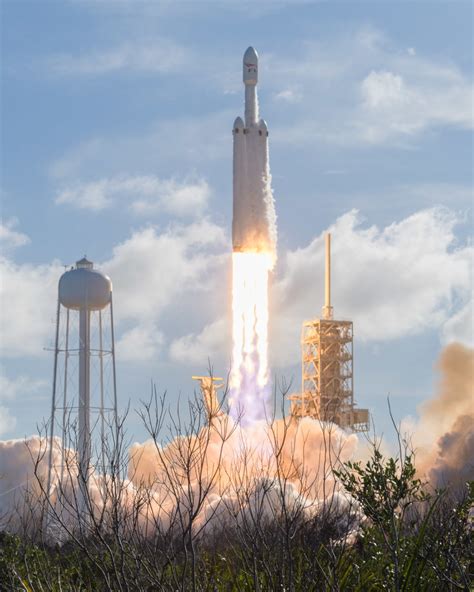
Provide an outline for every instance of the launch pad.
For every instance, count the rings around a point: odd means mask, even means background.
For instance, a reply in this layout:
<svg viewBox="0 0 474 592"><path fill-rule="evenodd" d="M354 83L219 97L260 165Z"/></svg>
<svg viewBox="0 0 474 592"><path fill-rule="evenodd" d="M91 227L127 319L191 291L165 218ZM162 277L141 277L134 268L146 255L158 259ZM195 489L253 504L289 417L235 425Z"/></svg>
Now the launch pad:
<svg viewBox="0 0 474 592"><path fill-rule="evenodd" d="M334 320L331 302L331 280L330 233L326 237L325 306L323 308L323 317L303 322L301 339L302 357L302 386L301 393L293 394L288 397L291 402L291 415L296 419L310 417L326 422L330 422L357 432L369 431L369 415L367 409L359 409L355 407L353 390L353 322L346 320Z"/></svg>

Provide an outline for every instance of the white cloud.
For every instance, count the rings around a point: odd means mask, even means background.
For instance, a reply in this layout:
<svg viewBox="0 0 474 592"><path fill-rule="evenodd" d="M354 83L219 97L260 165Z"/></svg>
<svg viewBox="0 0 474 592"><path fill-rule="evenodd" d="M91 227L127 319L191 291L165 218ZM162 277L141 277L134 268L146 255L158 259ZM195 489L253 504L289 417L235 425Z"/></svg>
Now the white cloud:
<svg viewBox="0 0 474 592"><path fill-rule="evenodd" d="M181 216L194 216L202 212L206 208L210 195L210 189L208 183L203 179L185 179L181 181L174 179L161 179L156 176L150 175L133 176L129 175L121 175L109 178L103 178L92 182L80 183L62 190L57 196L55 200L57 204L68 204L80 209L88 209L94 211L99 211L115 206L120 199L135 213L143 215L162 211Z"/></svg>
<svg viewBox="0 0 474 592"><path fill-rule="evenodd" d="M289 103L296 103L302 100L302 95L298 91L291 89L286 89L275 94L275 99L281 101Z"/></svg>
<svg viewBox="0 0 474 592"><path fill-rule="evenodd" d="M339 218L330 229L333 234L333 292L336 317L353 319L357 340L381 341L401 338L428 330L439 331L444 340L467 325L467 308L460 313L470 298L472 246L457 245L454 237L455 215L447 209L435 208L420 211L400 221L382 228L365 225L354 210ZM152 360L168 352L172 360L182 363L203 364L207 359L227 365L230 341L230 324L224 314L226 299L222 294L222 282L229 259L228 242L222 228L206 220L185 225L172 226L161 232L151 227L139 230L114 248L112 257L100 266L112 279L114 285L118 351L125 361ZM323 234L306 246L280 255L278 275L273 279L271 321L271 353L274 366L282 368L299 360L299 336L302 320L320 315L323 295ZM37 355L54 336L54 313L57 283L63 268L57 263L42 266L18 265L4 259L2 263L4 281L2 285L2 345L5 356Z"/></svg>
<svg viewBox="0 0 474 592"><path fill-rule="evenodd" d="M16 423L16 418L12 416L8 408L4 407L5 406L0 406L0 436L4 437L3 436L11 432L15 429Z"/></svg>
<svg viewBox="0 0 474 592"><path fill-rule="evenodd" d="M364 100L369 108L391 107L407 100L407 92L403 84L402 78L389 72L376 72L372 71L362 82L362 92Z"/></svg>
<svg viewBox="0 0 474 592"><path fill-rule="evenodd" d="M161 73L167 73L179 70L185 65L188 59L188 53L186 49L167 39L156 39L151 42L126 42L116 47L87 51L80 55L62 54L55 55L48 60L47 66L54 74L72 76L97 76L122 71L131 71Z"/></svg>
<svg viewBox="0 0 474 592"><path fill-rule="evenodd" d="M225 365L223 367L230 367L230 360L225 358L229 356L231 339L230 326L230 319L222 318L205 326L203 330L197 334L192 333L176 339L171 343L170 350L170 355L173 360L182 364L194 366L203 366L208 360L213 364Z"/></svg>
<svg viewBox="0 0 474 592"><path fill-rule="evenodd" d="M0 367L0 403L4 403L8 401L12 401L19 398L24 399L36 395L47 386L47 382L43 380L31 379L30 377L21 375L13 379L7 376ZM16 425L16 419L11 413L9 408L2 404L0 407L0 437L13 431Z"/></svg>
<svg viewBox="0 0 474 592"><path fill-rule="evenodd" d="M335 38L301 44L302 51L290 59L274 54L265 57L267 76L266 82L270 87L282 79L290 90L297 87L301 101L291 109L293 121L273 132L274 141L297 144L332 143L354 146L376 144L406 145L427 130L448 127L471 129L473 125L472 105L473 99L473 87L470 73L464 72L451 62L433 59L397 46L381 32L372 28L361 28ZM316 96L318 108L314 108Z"/></svg>
<svg viewBox="0 0 474 592"><path fill-rule="evenodd" d="M441 125L468 128L473 127L472 103L473 99L472 86L458 73L441 68L436 70L432 68L428 76L422 74L409 82L401 74L388 71L372 71L365 77L360 86L362 102L359 111L357 125L360 137L370 143L380 143L392 137L415 134L427 128Z"/></svg>
<svg viewBox="0 0 474 592"><path fill-rule="evenodd" d="M64 270L60 264L55 261L48 265L17 264L4 256L0 261L0 275L2 279L0 283L0 347L1 355L5 357L14 357L26 355L38 356L43 354L43 348L51 343L54 333L54 327L57 297L57 281Z"/></svg>
<svg viewBox="0 0 474 592"><path fill-rule="evenodd" d="M219 269L222 251L227 242L222 228L206 220L183 226L174 226L160 234L152 227L134 233L129 239L115 247L112 258L102 265L113 280L114 291L121 296L117 300L116 309L118 319L150 320L159 318L166 308L175 303L176 299L187 294L213 289L209 279Z"/></svg>
<svg viewBox="0 0 474 592"><path fill-rule="evenodd" d="M229 257L225 252L228 245L223 229L208 221L203 220L186 226L174 226L159 234L154 228L148 228L135 233L126 241L115 248L111 259L103 264L103 268L113 278L114 292L118 295L115 310L119 325L123 320L134 325L122 335L117 346L117 356L121 359L137 362L157 359L163 351L167 343L172 341L171 354L173 359L183 361L182 355L193 357L191 342L177 340L173 321L192 323L198 308L205 309L216 289L217 282L224 262ZM204 360L194 353L194 359Z"/></svg>
<svg viewBox="0 0 474 592"><path fill-rule="evenodd" d="M164 334L158 330L154 324L140 324L123 333L116 346L117 354L117 360L120 362L124 361L139 362L148 362L157 358L161 351L164 341Z"/></svg>
<svg viewBox="0 0 474 592"><path fill-rule="evenodd" d="M179 312L172 312L179 301L185 309L184 316L193 316L194 301L199 294L205 302L215 289L215 283L227 255L221 254L227 250L227 239L222 228L207 220L202 220L184 226L174 225L160 233L154 228L149 227L133 233L131 237L115 247L111 259L97 266L112 277L115 295L115 316L120 354L129 360L134 356L133 349L137 343L141 343L143 357L151 359L158 354L165 339L161 324L165 318L184 315ZM43 354L44 346L51 346L54 336L58 281L65 268L55 261L48 265L17 264L4 256L0 261L0 325L1 355L5 357L37 356ZM120 335L121 328L124 321L128 321L124 334Z"/></svg>
<svg viewBox="0 0 474 592"><path fill-rule="evenodd" d="M353 319L357 340L377 342L397 339L431 330L440 332L442 339L450 332L466 323L466 309L458 313L459 308L469 297L471 284L470 265L474 250L469 246L457 246L453 232L457 219L451 211L441 208L424 210L383 228L365 226L357 212L352 211L339 218L330 229L333 236L333 300L336 318ZM307 319L320 316L324 293L324 232L307 246L281 255L280 269L273 281L270 320L270 353L273 366L281 368L297 363L299 359L300 333L302 322ZM215 321L204 325L202 330L184 335L171 343L170 353L172 360L192 365L203 364L208 359L225 367L229 366L230 320L221 317Z"/></svg>
<svg viewBox="0 0 474 592"><path fill-rule="evenodd" d="M11 249L19 247L28 244L30 241L29 237L25 234L14 230L14 228L18 222L14 217L4 222L0 222L0 245L2 249Z"/></svg>
<svg viewBox="0 0 474 592"><path fill-rule="evenodd" d="M422 211L381 229L373 226L364 229L361 219L354 210L339 218L330 229L333 236L333 300L336 318L353 319L357 339L379 341L395 339L429 330L441 330L444 324L457 310L456 301L465 302L469 296L471 283L470 264L474 251L471 246L457 247L452 230L457 221L451 211L439 208ZM272 352L276 366L285 366L297 360L301 324L304 319L319 316L323 302L323 235L313 240L307 247L288 252L284 261L284 268L274 287L274 297Z"/></svg>
<svg viewBox="0 0 474 592"><path fill-rule="evenodd" d="M30 377L21 375L13 379L9 378L4 372L0 370L0 400L9 400L14 399L20 396L24 398L26 396L37 393L40 390L47 386L47 382L43 380L31 379Z"/></svg>

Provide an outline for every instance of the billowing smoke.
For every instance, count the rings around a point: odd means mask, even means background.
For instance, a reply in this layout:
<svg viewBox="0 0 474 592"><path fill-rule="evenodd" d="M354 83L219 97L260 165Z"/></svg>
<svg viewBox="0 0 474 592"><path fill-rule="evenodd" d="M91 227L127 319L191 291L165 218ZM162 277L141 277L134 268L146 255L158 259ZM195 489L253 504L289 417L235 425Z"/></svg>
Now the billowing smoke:
<svg viewBox="0 0 474 592"><path fill-rule="evenodd" d="M437 395L432 399L421 406L420 413L421 417L414 430L413 443L417 449L417 466L419 473L425 475L435 487L462 486L469 480L474 480L474 350L453 342L443 350L437 365L440 375Z"/></svg>
<svg viewBox="0 0 474 592"><path fill-rule="evenodd" d="M171 528L181 514L197 511L192 523L194 529L220 527L225 519L241 520L257 506L261 514L270 518L278 515L282 506L310 517L321 511L322 505L331 504L348 509L351 501L341 492L332 469L362 452L357 435L347 433L336 426L305 418L297 423L282 419L272 422L256 421L245 427L220 410L208 424L186 435L178 435L165 444L159 444L155 439L133 445L129 451L128 474L118 484L99 471L91 475L89 483L91 510L98 516L113 503L112 493L119 486L119 513L125 525L131 516L145 533ZM420 419L413 432L413 444L417 449L416 464L420 475L427 476L433 486L460 486L474 477L474 415L472 405L474 365L474 351L453 343L443 351L438 364L441 373L438 394L422 406ZM40 517L33 504L47 483L48 447L46 440L36 436L27 440L0 441L0 511L1 527L15 528L26 521L31 525ZM53 451L54 474L49 498L66 524L72 529L79 518L74 509L74 496L77 491L77 462L73 450L62 453L57 439Z"/></svg>
<svg viewBox="0 0 474 592"><path fill-rule="evenodd" d="M147 533L169 529L180 514L199 509L192 525L195 529L219 527L230 517L241 519L258 504L260 514L269 518L277 516L284 504L288 510L311 516L317 513L326 500L340 508L349 501L340 492L331 469L352 457L357 447L357 438L332 425L325 426L307 417L297 424L278 420L273 423L258 422L244 429L225 414L220 414L195 434L173 438L168 444L160 446L153 440L133 445L129 453L128 479L122 480L119 498L119 511L125 525L129 516L135 517L142 532ZM0 480L0 513L4 527L15 529L24 525L27 513L38 522L40 511L31 511L47 482L48 445L45 439L34 437L26 441L14 440L0 443L0 472L8 471L8 478ZM81 518L74 501L77 493L77 465L74 453L66 450L67 465L56 441L53 458L55 470L48 498L62 522L72 529ZM90 503L93 514L98 516L113 503L111 481L107 476L92 473L89 481ZM26 493L27 500L21 503Z"/></svg>

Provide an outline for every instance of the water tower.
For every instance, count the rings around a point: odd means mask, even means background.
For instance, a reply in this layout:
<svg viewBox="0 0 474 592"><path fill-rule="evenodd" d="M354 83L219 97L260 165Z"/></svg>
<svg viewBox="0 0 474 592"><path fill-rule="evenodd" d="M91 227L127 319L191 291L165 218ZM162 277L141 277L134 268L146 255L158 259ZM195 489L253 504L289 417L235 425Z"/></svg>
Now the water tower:
<svg viewBox="0 0 474 592"><path fill-rule="evenodd" d="M72 447L76 448L77 458L78 502L79 510L87 515L88 501L88 489L92 461L101 461L103 472L107 471L107 455L110 462L110 448L105 449L107 433L112 428L112 439L114 444L117 426L117 403L112 288L111 279L93 267L93 263L84 258L61 276L59 281L54 354L54 366L50 433L48 490L50 494L53 481L63 480L65 467L63 454L60 468L53 464L53 448L55 435L60 436L62 451Z"/></svg>

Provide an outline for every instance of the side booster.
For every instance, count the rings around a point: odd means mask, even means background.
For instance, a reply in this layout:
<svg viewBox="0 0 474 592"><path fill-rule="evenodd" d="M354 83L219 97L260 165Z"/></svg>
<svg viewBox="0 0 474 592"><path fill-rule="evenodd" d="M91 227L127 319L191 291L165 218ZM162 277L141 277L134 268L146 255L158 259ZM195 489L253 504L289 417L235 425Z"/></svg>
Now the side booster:
<svg viewBox="0 0 474 592"><path fill-rule="evenodd" d="M274 229L275 225L275 217L268 158L268 130L266 122L259 118L256 86L258 81L258 55L253 47L248 47L243 58L243 80L245 87L245 124L240 116L235 120L233 130L233 216L232 231L234 251L273 251L275 247Z"/></svg>

